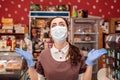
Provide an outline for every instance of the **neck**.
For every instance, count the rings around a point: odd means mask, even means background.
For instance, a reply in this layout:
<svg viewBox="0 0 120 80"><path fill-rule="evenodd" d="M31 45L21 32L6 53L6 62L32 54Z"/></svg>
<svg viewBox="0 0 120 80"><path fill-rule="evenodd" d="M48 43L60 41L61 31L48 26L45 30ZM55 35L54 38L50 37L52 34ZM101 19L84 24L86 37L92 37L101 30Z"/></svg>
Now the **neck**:
<svg viewBox="0 0 120 80"><path fill-rule="evenodd" d="M65 40L63 43L59 44L54 42L54 46L58 49L60 50L61 49L67 45L67 42Z"/></svg>

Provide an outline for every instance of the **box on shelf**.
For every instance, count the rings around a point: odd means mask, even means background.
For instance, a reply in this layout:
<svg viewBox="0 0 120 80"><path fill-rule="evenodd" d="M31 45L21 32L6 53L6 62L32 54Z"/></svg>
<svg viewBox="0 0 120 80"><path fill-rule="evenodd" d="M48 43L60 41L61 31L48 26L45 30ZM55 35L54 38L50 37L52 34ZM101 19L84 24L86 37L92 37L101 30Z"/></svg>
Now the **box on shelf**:
<svg viewBox="0 0 120 80"><path fill-rule="evenodd" d="M13 23L13 18L2 18L1 22L4 23Z"/></svg>
<svg viewBox="0 0 120 80"><path fill-rule="evenodd" d="M2 29L13 29L13 26L2 26Z"/></svg>
<svg viewBox="0 0 120 80"><path fill-rule="evenodd" d="M24 27L18 26L14 26L14 29L17 30L24 30Z"/></svg>
<svg viewBox="0 0 120 80"><path fill-rule="evenodd" d="M24 33L24 30L15 30L15 33Z"/></svg>
<svg viewBox="0 0 120 80"><path fill-rule="evenodd" d="M5 49L7 46L7 41L5 40L0 40L0 49Z"/></svg>
<svg viewBox="0 0 120 80"><path fill-rule="evenodd" d="M16 33L24 33L25 32L25 28L21 25L23 24L16 24L18 25L14 25L15 34Z"/></svg>
<svg viewBox="0 0 120 80"><path fill-rule="evenodd" d="M8 26L13 27L14 25L14 23L5 23L1 26Z"/></svg>
<svg viewBox="0 0 120 80"><path fill-rule="evenodd" d="M13 33L13 29L0 29L0 33Z"/></svg>

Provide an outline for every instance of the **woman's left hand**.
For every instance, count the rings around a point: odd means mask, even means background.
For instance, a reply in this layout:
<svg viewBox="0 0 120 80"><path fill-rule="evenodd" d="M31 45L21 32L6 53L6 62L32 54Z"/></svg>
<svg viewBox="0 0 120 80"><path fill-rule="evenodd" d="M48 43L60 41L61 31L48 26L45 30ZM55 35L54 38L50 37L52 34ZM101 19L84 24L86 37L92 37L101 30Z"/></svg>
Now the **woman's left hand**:
<svg viewBox="0 0 120 80"><path fill-rule="evenodd" d="M87 58L85 62L87 65L93 66L95 61L102 56L102 55L107 54L107 50L103 48L101 49L97 49L99 50L92 49L88 54Z"/></svg>

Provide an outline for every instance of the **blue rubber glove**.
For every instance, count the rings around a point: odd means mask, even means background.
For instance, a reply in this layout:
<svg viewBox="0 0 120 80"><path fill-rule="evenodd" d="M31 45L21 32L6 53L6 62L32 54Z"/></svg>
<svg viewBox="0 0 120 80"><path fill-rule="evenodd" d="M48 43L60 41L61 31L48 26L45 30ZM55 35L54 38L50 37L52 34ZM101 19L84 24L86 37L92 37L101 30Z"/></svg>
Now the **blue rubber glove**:
<svg viewBox="0 0 120 80"><path fill-rule="evenodd" d="M101 49L97 49L99 50L92 49L88 54L87 58L85 62L87 65L93 66L96 60L100 58L102 55L107 54L107 50L103 48Z"/></svg>
<svg viewBox="0 0 120 80"><path fill-rule="evenodd" d="M35 63L34 62L32 53L22 50L18 48L15 48L15 51L19 54L24 58L26 59L28 67L29 66L30 67L31 66L35 66Z"/></svg>

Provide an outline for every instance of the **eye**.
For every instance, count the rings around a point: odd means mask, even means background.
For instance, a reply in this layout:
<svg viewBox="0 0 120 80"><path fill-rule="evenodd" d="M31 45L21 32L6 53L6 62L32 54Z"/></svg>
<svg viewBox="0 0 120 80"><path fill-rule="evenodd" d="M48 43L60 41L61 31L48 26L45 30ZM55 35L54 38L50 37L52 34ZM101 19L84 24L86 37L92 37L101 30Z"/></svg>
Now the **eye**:
<svg viewBox="0 0 120 80"><path fill-rule="evenodd" d="M67 26L62 22L61 23L60 21L59 26Z"/></svg>
<svg viewBox="0 0 120 80"><path fill-rule="evenodd" d="M56 26L56 24L52 24L51 27L52 28Z"/></svg>

